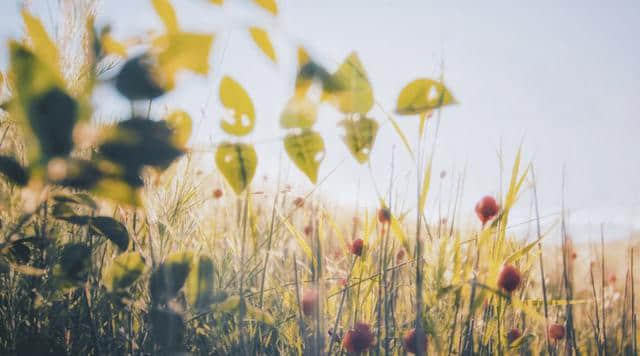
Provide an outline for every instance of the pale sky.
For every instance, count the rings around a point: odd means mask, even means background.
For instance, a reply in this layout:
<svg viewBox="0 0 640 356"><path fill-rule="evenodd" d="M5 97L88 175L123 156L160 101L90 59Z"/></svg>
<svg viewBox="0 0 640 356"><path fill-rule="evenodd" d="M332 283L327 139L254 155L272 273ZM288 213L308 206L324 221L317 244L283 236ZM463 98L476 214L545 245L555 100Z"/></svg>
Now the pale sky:
<svg viewBox="0 0 640 356"><path fill-rule="evenodd" d="M501 145L505 156L505 186L516 149L522 141L524 162L533 162L538 180L542 216L560 211L562 167L566 166L566 202L577 239L588 240L598 236L590 224L607 223L614 237L626 237L633 226L640 229L640 152L638 148L640 101L640 2L631 0L599 1L531 1L527 6L524 1L465 1L452 2L413 0L279 0L280 14L276 20L244 1L227 0L223 8L192 0L173 0L184 30L216 32L209 77L183 76L175 92L154 103L153 112L160 116L168 107L188 110L199 124L193 143L219 142L228 137L218 128L222 111L217 98L217 86L222 75L231 75L247 89L255 104L257 115L256 131L245 140L255 142L259 157L259 175L276 176L284 132L278 125L279 114L291 94L295 69L295 46L302 43L322 63L332 70L352 51L356 50L367 72L377 100L390 113L403 86L417 77L439 77L444 63L444 81L460 104L442 111L429 206L437 207L440 170L448 173L443 182L443 200L447 203L450 184L466 168L466 179L460 211L463 219L473 222L473 206L480 196L499 193L499 163L497 155ZM322 106L317 126L328 148L320 172L321 178L340 165L319 189L326 198L344 204L354 205L359 181L362 204L377 204L368 168L357 164L341 141L335 123L342 118L333 108ZM369 113L382 124L372 155L372 171L379 188L388 184L391 153L395 145L397 188L401 195L415 195L415 182L403 180L413 167L398 138L378 108ZM102 0L97 24L111 23L117 39L151 29L163 30L147 0ZM21 1L5 0L0 1L0 41L22 34L19 12ZM256 24L269 29L280 61L275 66L254 47L245 27ZM98 90L100 118L125 117L127 104L107 88ZM48 27L59 19L54 0L32 0L32 11L43 17ZM527 189L513 214L513 223L528 219L531 195ZM300 172L289 166L288 178L303 193L313 187ZM395 117L407 134L414 138L418 125L417 117ZM7 68L6 47L0 53L0 68ZM207 158L212 170L213 158Z"/></svg>

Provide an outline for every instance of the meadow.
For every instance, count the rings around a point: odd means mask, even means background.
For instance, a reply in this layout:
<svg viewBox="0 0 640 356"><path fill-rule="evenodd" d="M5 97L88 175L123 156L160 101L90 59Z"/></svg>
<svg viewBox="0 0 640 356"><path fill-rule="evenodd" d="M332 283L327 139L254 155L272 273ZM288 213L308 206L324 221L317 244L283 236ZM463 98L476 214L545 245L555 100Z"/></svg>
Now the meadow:
<svg viewBox="0 0 640 356"><path fill-rule="evenodd" d="M279 118L285 155L315 188L304 191L293 189L276 166L265 178L255 175L261 153L247 137L254 129L256 117L253 101L243 84L226 74L220 77L219 102L228 111L219 128L228 138L213 146L215 172L203 172L200 147L192 144L194 125L188 113L176 107L161 117L152 117L152 102L171 92L185 71L206 77L214 34L185 32L176 17L177 1L150 0L166 31L141 38L115 39L107 27L96 28L92 6L86 6L77 46L62 46L26 7L22 13L26 37L10 41L6 46L11 61L8 70L0 74L0 198L0 355L327 355L350 354L393 355L638 355L637 293L638 237L606 244L604 238L597 244L575 243L568 232L564 210L556 219L561 242L547 243L551 230L542 228L534 166L523 160L520 147L513 147L514 161L505 163L499 195L479 197L475 207L459 204L466 177L458 177L451 186L455 198L436 207L428 197L450 188L433 183L444 177L431 169L436 146L426 139L425 131L436 130L448 107L461 101L441 78L416 77L398 93L397 105L378 119L368 115L377 104L368 75L356 53L349 54L335 72L330 72L300 45L297 49L297 74L291 97ZM326 150L322 135L314 130L320 105L332 106L345 117L336 125L349 152L365 171L382 122L396 136L400 153L413 159L418 185L408 188L393 180L395 167L391 161L388 186L378 188L375 204L363 202L360 208L340 206L316 190L326 179L318 173ZM94 122L94 89L106 85L131 103L131 114L115 123ZM273 62L279 60L266 29L250 26L247 31L264 56ZM533 209L529 221L510 221L510 212L524 194L531 194ZM269 16L279 16L275 0L253 0L252 4ZM407 135L396 122L399 115L416 121L417 132ZM416 206L405 207L403 194L410 194ZM473 224L460 224L461 216L474 216ZM209 0L211 7L223 6L223 0ZM528 233L513 227L527 224Z"/></svg>

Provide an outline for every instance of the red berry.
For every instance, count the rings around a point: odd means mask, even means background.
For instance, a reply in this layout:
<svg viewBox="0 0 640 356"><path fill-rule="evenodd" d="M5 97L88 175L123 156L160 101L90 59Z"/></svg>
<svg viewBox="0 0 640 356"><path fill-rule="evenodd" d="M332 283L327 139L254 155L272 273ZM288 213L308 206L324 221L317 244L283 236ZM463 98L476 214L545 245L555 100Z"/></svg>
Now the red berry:
<svg viewBox="0 0 640 356"><path fill-rule="evenodd" d="M396 257L397 262L401 262L404 258L406 253L404 249L401 249L397 252Z"/></svg>
<svg viewBox="0 0 640 356"><path fill-rule="evenodd" d="M515 340L519 339L522 335L522 334L519 329L515 328L514 328L510 330L509 331L506 336L509 344L513 343Z"/></svg>
<svg viewBox="0 0 640 356"><path fill-rule="evenodd" d="M307 316L313 315L317 307L318 303L318 293L316 289L312 288L305 291L301 301L303 313Z"/></svg>
<svg viewBox="0 0 640 356"><path fill-rule="evenodd" d="M615 274L611 274L609 277L609 284L614 285L615 285L615 284L617 280L617 276Z"/></svg>
<svg viewBox="0 0 640 356"><path fill-rule="evenodd" d="M391 217L391 214L388 208L383 208L385 207L378 209L378 221L383 224L385 224L389 222Z"/></svg>
<svg viewBox="0 0 640 356"><path fill-rule="evenodd" d="M360 353L365 351L373 344L374 336L368 324L357 322L352 329L348 330L345 335L343 339L343 346L348 352L355 353Z"/></svg>
<svg viewBox="0 0 640 356"><path fill-rule="evenodd" d="M577 253L576 252L572 252L571 257L574 261L577 257Z"/></svg>
<svg viewBox="0 0 640 356"><path fill-rule="evenodd" d="M359 256L361 256L363 251L364 243L365 242L361 239L357 239L353 241L349 248L351 253L354 255Z"/></svg>
<svg viewBox="0 0 640 356"><path fill-rule="evenodd" d="M550 324L548 328L548 335L550 339L555 340L560 340L564 338L565 336L565 328L563 325L559 324Z"/></svg>
<svg viewBox="0 0 640 356"><path fill-rule="evenodd" d="M215 189L213 193L213 197L216 199L218 199L222 197L223 196L223 192L222 190L218 188L219 189Z"/></svg>
<svg viewBox="0 0 640 356"><path fill-rule="evenodd" d="M507 292L510 293L517 289L521 283L522 280L520 272L512 265L508 264L504 265L498 276L498 286Z"/></svg>
<svg viewBox="0 0 640 356"><path fill-rule="evenodd" d="M409 330L404 334L403 338L403 342L405 350L409 353L416 354L418 349L418 342L417 338L416 329L414 328ZM423 336L421 340L421 349L425 354L427 347L427 335L423 331Z"/></svg>
<svg viewBox="0 0 640 356"><path fill-rule="evenodd" d="M475 211L478 217L483 225L498 214L500 208L498 204L495 199L491 196L485 196L477 203L475 207Z"/></svg>

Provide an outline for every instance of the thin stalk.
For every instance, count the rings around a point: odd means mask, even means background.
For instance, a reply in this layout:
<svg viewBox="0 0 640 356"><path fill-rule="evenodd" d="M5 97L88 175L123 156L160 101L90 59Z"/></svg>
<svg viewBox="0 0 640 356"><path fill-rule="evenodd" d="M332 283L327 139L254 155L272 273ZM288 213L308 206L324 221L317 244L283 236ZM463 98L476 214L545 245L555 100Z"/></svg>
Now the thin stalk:
<svg viewBox="0 0 640 356"><path fill-rule="evenodd" d="M605 301L605 282L606 284L605 275L605 261L604 238L604 226L605 225L601 224L601 279L602 277L601 284L601 300L602 324L603 346L603 352L604 356L608 355L607 354L607 341L606 324Z"/></svg>
<svg viewBox="0 0 640 356"><path fill-rule="evenodd" d="M331 331L332 332L331 339L329 345L328 354L331 355L334 342L338 337L337 329L341 316L346 296L349 283L353 269L358 258L354 256L347 276L345 285L342 290L342 294L337 313L335 322Z"/></svg>

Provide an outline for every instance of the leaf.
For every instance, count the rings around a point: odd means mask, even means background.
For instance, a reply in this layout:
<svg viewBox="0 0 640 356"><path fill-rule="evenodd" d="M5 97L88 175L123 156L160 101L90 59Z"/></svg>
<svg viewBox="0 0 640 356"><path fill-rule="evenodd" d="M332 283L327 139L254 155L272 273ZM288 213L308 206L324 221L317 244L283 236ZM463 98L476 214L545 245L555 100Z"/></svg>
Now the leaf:
<svg viewBox="0 0 640 356"><path fill-rule="evenodd" d="M254 42L266 56L270 58L274 63L277 62L276 54L271 41L267 32L259 27L251 27L249 30L251 36Z"/></svg>
<svg viewBox="0 0 640 356"><path fill-rule="evenodd" d="M80 159L68 158L66 159L56 158L49 163L47 172L49 181L61 186L85 190L92 189L105 175L95 162Z"/></svg>
<svg viewBox="0 0 640 356"><path fill-rule="evenodd" d="M299 53L299 60L300 62L295 84L296 95L300 96L304 96L313 82L321 82L323 93L336 93L343 89L342 83L337 80L332 76L328 72L324 67L313 61L308 59L308 54L302 50Z"/></svg>
<svg viewBox="0 0 640 356"><path fill-rule="evenodd" d="M408 140L406 136L396 121L391 115L387 114L387 117L392 126L400 138L404 146L407 150L412 158L415 160L415 157L412 150Z"/></svg>
<svg viewBox="0 0 640 356"><path fill-rule="evenodd" d="M214 279L215 269L212 259L206 256L200 256L195 258L188 276L187 278L185 290L188 303L195 309L202 309L208 307L214 300Z"/></svg>
<svg viewBox="0 0 640 356"><path fill-rule="evenodd" d="M29 179L29 175L27 171L12 157L6 156L0 156L0 171L10 182L19 186L25 186Z"/></svg>
<svg viewBox="0 0 640 356"><path fill-rule="evenodd" d="M27 111L29 123L32 130L38 140L43 159L46 161L56 156L65 156L69 155L73 147L73 142L72 133L78 118L78 103L62 90L58 88L52 88L41 95L37 96L32 99Z"/></svg>
<svg viewBox="0 0 640 356"><path fill-rule="evenodd" d="M412 115L425 113L443 106L455 104L456 102L454 98L447 88L440 82L429 79L416 79L405 86L401 91L398 97L396 107L396 112L400 115Z"/></svg>
<svg viewBox="0 0 640 356"><path fill-rule="evenodd" d="M226 133L237 136L243 136L249 134L253 129L255 125L255 116L254 107L250 97L240 84L230 77L226 75L221 81L219 90L220 100L225 108L233 111L233 123L230 123L225 120L221 121L221 127Z"/></svg>
<svg viewBox="0 0 640 356"><path fill-rule="evenodd" d="M332 76L333 81L337 83L340 89L337 93L325 92L328 96L329 101L333 103L342 113L359 113L363 115L370 111L373 106L374 102L373 92L365 71L356 53L352 53L341 65L338 69Z"/></svg>
<svg viewBox="0 0 640 356"><path fill-rule="evenodd" d="M87 194L83 193L77 193L72 195L65 195L61 194L53 196L53 200L59 203L67 203L81 205L88 207L92 210L97 210L98 206L94 199Z"/></svg>
<svg viewBox="0 0 640 356"><path fill-rule="evenodd" d="M277 5L275 0L254 0L255 3L262 8L269 12L273 15L277 15L278 11Z"/></svg>
<svg viewBox="0 0 640 356"><path fill-rule="evenodd" d="M317 105L305 96L296 95L288 101L280 117L280 125L282 128L289 129L295 128L308 129L312 127L315 123L317 118Z"/></svg>
<svg viewBox="0 0 640 356"><path fill-rule="evenodd" d="M184 321L181 315L175 312L169 310L153 308L149 314L149 319L151 323L153 339L156 345L160 346L161 350L166 351L178 351L183 347L184 331L185 328ZM169 352L168 354L174 354L173 352Z"/></svg>
<svg viewBox="0 0 640 356"><path fill-rule="evenodd" d="M161 36L154 40L153 45L153 50L157 55L158 68L162 74L163 81L166 88L171 89L175 87L176 75L180 70L190 70L197 74L206 75L209 69L209 54L214 38L212 34L204 34L180 32L181 33L172 33Z"/></svg>
<svg viewBox="0 0 640 356"><path fill-rule="evenodd" d="M345 143L356 160L361 164L368 161L377 133L379 126L375 120L361 116L358 120L349 119L345 119L339 122L339 125L345 128L345 134L342 138L344 143Z"/></svg>
<svg viewBox="0 0 640 356"><path fill-rule="evenodd" d="M104 216L97 216L90 219L91 227L94 232L107 238L113 242L121 251L126 251L129 244L129 235L127 229L123 224L112 218Z"/></svg>
<svg viewBox="0 0 640 356"><path fill-rule="evenodd" d="M242 193L250 184L255 174L257 163L257 156L254 147L250 145L242 143L234 143L224 142L217 147L215 158L216 165L236 194Z"/></svg>
<svg viewBox="0 0 640 356"><path fill-rule="evenodd" d="M116 78L115 84L117 91L129 100L152 100L163 95L166 92L156 64L151 56L147 54L143 54L128 60L123 66Z"/></svg>
<svg viewBox="0 0 640 356"><path fill-rule="evenodd" d="M80 243L70 243L63 246L53 271L54 275L64 281L73 284L78 284L84 282L88 277L91 264L91 249L85 245Z"/></svg>
<svg viewBox="0 0 640 356"><path fill-rule="evenodd" d="M99 147L99 151L104 158L117 164L122 170L120 175L123 180L133 187L140 187L143 183L140 177L142 167L149 166L164 169L185 152L173 144L173 133L164 121L157 121L135 117L118 123L106 136Z"/></svg>
<svg viewBox="0 0 640 356"><path fill-rule="evenodd" d="M55 71L59 71L60 65L59 53L55 44L48 34L46 30L39 19L30 14L26 9L22 9L22 15L27 34L32 45L34 53L41 58L41 60L53 70Z"/></svg>
<svg viewBox="0 0 640 356"><path fill-rule="evenodd" d="M223 313L227 313L231 312L235 310L240 306L240 302L241 300L239 296L235 295L227 297L224 301L223 301L213 307L214 311Z"/></svg>
<svg viewBox="0 0 640 356"><path fill-rule="evenodd" d="M138 252L126 252L116 257L109 268L103 273L102 282L109 292L115 292L123 290L134 284L144 272L145 264L143 259Z"/></svg>
<svg viewBox="0 0 640 356"><path fill-rule="evenodd" d="M160 265L153 272L150 278L149 285L151 298L154 305L163 304L174 298L183 286L190 271L193 258L192 252L178 252L171 255Z"/></svg>
<svg viewBox="0 0 640 356"><path fill-rule="evenodd" d="M221 5L223 4L223 0L208 0L212 3L217 5Z"/></svg>
<svg viewBox="0 0 640 356"><path fill-rule="evenodd" d="M168 33L175 33L179 31L179 27L175 12L175 11L169 0L152 0L152 4L156 12L161 19Z"/></svg>
<svg viewBox="0 0 640 356"><path fill-rule="evenodd" d="M521 258L522 257L528 254L530 250L538 244L545 236L543 235L538 239L526 245L520 249L516 251L506 258L503 264L510 264L515 262Z"/></svg>
<svg viewBox="0 0 640 356"><path fill-rule="evenodd" d="M289 157L298 168L315 184L317 180L319 166L324 158L325 148L322 137L315 131L305 130L298 134L292 133L287 135L284 139L285 150Z"/></svg>
<svg viewBox="0 0 640 356"><path fill-rule="evenodd" d="M192 122L191 118L187 112L180 110L175 110L166 117L167 126L171 129L173 134L172 139L173 143L178 147L185 147L192 133Z"/></svg>
<svg viewBox="0 0 640 356"><path fill-rule="evenodd" d="M107 32L104 32L100 37L100 43L104 54L109 55L115 55L124 58L127 56L127 47L122 43L116 40Z"/></svg>

